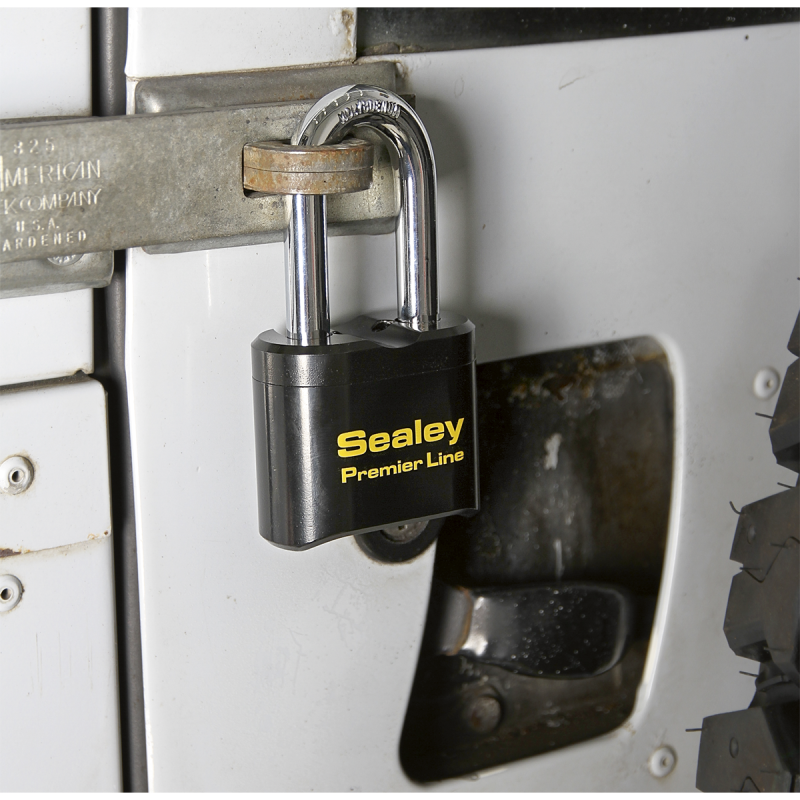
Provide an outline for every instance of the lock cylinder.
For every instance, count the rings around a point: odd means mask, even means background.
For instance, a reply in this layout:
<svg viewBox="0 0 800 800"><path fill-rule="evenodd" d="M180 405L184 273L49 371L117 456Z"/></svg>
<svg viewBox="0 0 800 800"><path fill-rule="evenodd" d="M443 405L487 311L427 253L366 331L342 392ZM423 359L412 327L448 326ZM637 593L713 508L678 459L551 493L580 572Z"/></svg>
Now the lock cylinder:
<svg viewBox="0 0 800 800"><path fill-rule="evenodd" d="M397 310L362 315L331 330L328 302L326 212L325 195L292 194L289 226L285 237L287 314L287 332L265 331L252 342L252 355L260 535L275 544L290 549L306 549L334 538L478 510L474 325L456 312L439 312L436 255L436 172L429 138L416 112L395 93L373 87L351 86L329 93L309 111L291 144L305 149L340 142L352 130L369 126L388 142L400 187L400 212L397 223Z"/></svg>

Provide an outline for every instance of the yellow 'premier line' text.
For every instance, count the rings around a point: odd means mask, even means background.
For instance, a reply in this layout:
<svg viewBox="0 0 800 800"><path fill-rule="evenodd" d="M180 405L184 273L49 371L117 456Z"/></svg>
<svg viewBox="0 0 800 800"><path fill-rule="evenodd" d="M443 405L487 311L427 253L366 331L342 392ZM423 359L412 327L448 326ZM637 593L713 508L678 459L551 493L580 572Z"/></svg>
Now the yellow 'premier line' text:
<svg viewBox="0 0 800 800"><path fill-rule="evenodd" d="M462 461L464 457L464 451L460 450L455 453L438 453L434 458L431 452L426 453L426 461L420 459L403 462L399 461L393 464L363 470L359 470L355 467L346 467L341 469L341 481L346 484L349 479L360 481L364 478L371 479L415 471L424 464L426 468L438 467L448 464Z"/></svg>

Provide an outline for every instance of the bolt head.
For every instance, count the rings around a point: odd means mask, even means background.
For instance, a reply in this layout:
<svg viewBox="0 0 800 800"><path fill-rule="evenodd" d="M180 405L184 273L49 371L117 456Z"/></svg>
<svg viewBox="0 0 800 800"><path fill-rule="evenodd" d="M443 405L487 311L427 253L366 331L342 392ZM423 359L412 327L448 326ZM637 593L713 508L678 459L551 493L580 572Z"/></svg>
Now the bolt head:
<svg viewBox="0 0 800 800"><path fill-rule="evenodd" d="M502 719L503 710L500 701L492 695L484 695L471 700L466 710L466 716L469 725L475 732L485 734L494 731L499 725Z"/></svg>

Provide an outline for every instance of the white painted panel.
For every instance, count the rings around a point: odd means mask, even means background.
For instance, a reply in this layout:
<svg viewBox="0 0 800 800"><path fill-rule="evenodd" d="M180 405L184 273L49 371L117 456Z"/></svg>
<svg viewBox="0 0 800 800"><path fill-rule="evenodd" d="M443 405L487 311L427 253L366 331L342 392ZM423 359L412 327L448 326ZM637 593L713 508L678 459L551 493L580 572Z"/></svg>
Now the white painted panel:
<svg viewBox="0 0 800 800"><path fill-rule="evenodd" d="M91 114L90 9L38 8L22 9L0 8L0 30L3 36L0 51L0 118ZM53 378L93 369L92 330L92 294L90 289L67 294L5 299L0 301L0 385Z"/></svg>
<svg viewBox="0 0 800 800"><path fill-rule="evenodd" d="M166 75L247 70L344 61L352 61L355 57L355 8L257 8L131 8L129 14L129 43L125 74L137 78Z"/></svg>
<svg viewBox="0 0 800 800"><path fill-rule="evenodd" d="M25 590L18 605L0 616L0 791L120 791L121 769L113 556L111 532L105 392L99 383L90 382L0 393L0 460L21 452L34 464L34 481L23 495L0 494L0 549L34 551L0 558L0 575L16 575ZM90 9L0 9L0 117L86 115L91 112ZM0 386L55 378L93 369L92 324L92 291L1 300L0 308Z"/></svg>
<svg viewBox="0 0 800 800"><path fill-rule="evenodd" d="M684 732L707 715L747 706L753 682L737 673L745 665L728 650L721 628L733 564L727 560L736 520L727 502L746 503L772 493L786 472L774 464L764 422L754 412L770 413L775 400L757 400L751 387L756 371L769 364L782 373L791 357L784 348L798 308L798 25L784 25L693 34L398 57L432 138L440 176L440 242L443 303L475 320L481 361L645 334L657 335L668 351L676 381L676 461L670 541L654 640L637 709L624 728L592 742L518 763L474 781L447 781L444 790L693 789L698 737ZM133 250L128 275L128 357L144 632L144 663L152 789L409 789L396 754L427 600L430 557L403 567L373 565L346 539L299 554L282 552L257 538L249 343L260 330L283 325L282 247L272 246L154 258ZM391 303L394 293L392 237L331 240L333 317ZM665 743L677 750L678 764L669 777L656 781L646 769L650 752Z"/></svg>
<svg viewBox="0 0 800 800"><path fill-rule="evenodd" d="M117 791L121 790L112 542L109 537L75 545L0 559L0 576L10 574L17 577L25 590L17 607L0 614L0 712L3 734L0 750L0 792L43 791Z"/></svg>
<svg viewBox="0 0 800 800"><path fill-rule="evenodd" d="M362 766L353 779L363 780L365 769L375 783L396 758L398 731L385 728L387 720L401 720L414 672L433 560L433 549L408 565L388 566L371 562L350 539L336 541L304 553L286 552L261 539L257 529L250 343L266 318L283 308L283 290L270 290L269 280L281 284L283 248L273 246L150 257L139 250L131 251L128 290L128 370L141 590L150 780L151 790L268 790L308 788L316 773L328 776L355 757ZM313 771L281 765L287 745L302 739L314 754ZM227 764L202 756L222 747ZM161 289L151 291L157 275Z"/></svg>
<svg viewBox="0 0 800 800"><path fill-rule="evenodd" d="M90 8L0 8L0 28L3 37L0 49L0 118L13 118L38 116L87 115L91 114L91 93Z"/></svg>
<svg viewBox="0 0 800 800"><path fill-rule="evenodd" d="M80 371L89 373L94 370L92 303L92 289L56 294L0 300L0 339L3 343L0 353L0 386L67 376Z"/></svg>
<svg viewBox="0 0 800 800"><path fill-rule="evenodd" d="M105 390L97 381L87 380L79 383L0 393L0 462L15 455L26 457L33 465L34 477L30 487L21 494L0 493L0 550L35 551L109 536L111 530Z"/></svg>
<svg viewBox="0 0 800 800"><path fill-rule="evenodd" d="M24 590L20 602L8 612L0 608L0 717L5 732L0 749L0 791L89 791L121 789L113 555L111 533L105 391L95 380L0 393L0 462L13 455L24 455L33 465L34 479L24 494L0 494L0 575L14 575Z"/></svg>

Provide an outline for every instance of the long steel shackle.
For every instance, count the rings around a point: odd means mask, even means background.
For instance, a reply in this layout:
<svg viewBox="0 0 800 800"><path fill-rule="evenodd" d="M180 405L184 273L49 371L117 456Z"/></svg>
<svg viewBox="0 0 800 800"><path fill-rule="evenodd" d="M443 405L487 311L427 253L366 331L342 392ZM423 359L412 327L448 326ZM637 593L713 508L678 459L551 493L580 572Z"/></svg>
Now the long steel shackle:
<svg viewBox="0 0 800 800"><path fill-rule="evenodd" d="M395 93L372 86L355 85L333 91L317 102L307 114L292 140L292 144L306 146L336 143L355 128L364 126L377 130L392 146L392 162L399 179L400 207L396 228L398 321L419 331L436 328L439 315L437 273L436 198L437 193L435 165L430 141L421 120L413 109ZM322 195L292 195L290 219L285 239L286 261L287 332L291 339L302 345L326 343L330 330L330 314L328 300L326 200Z"/></svg>

